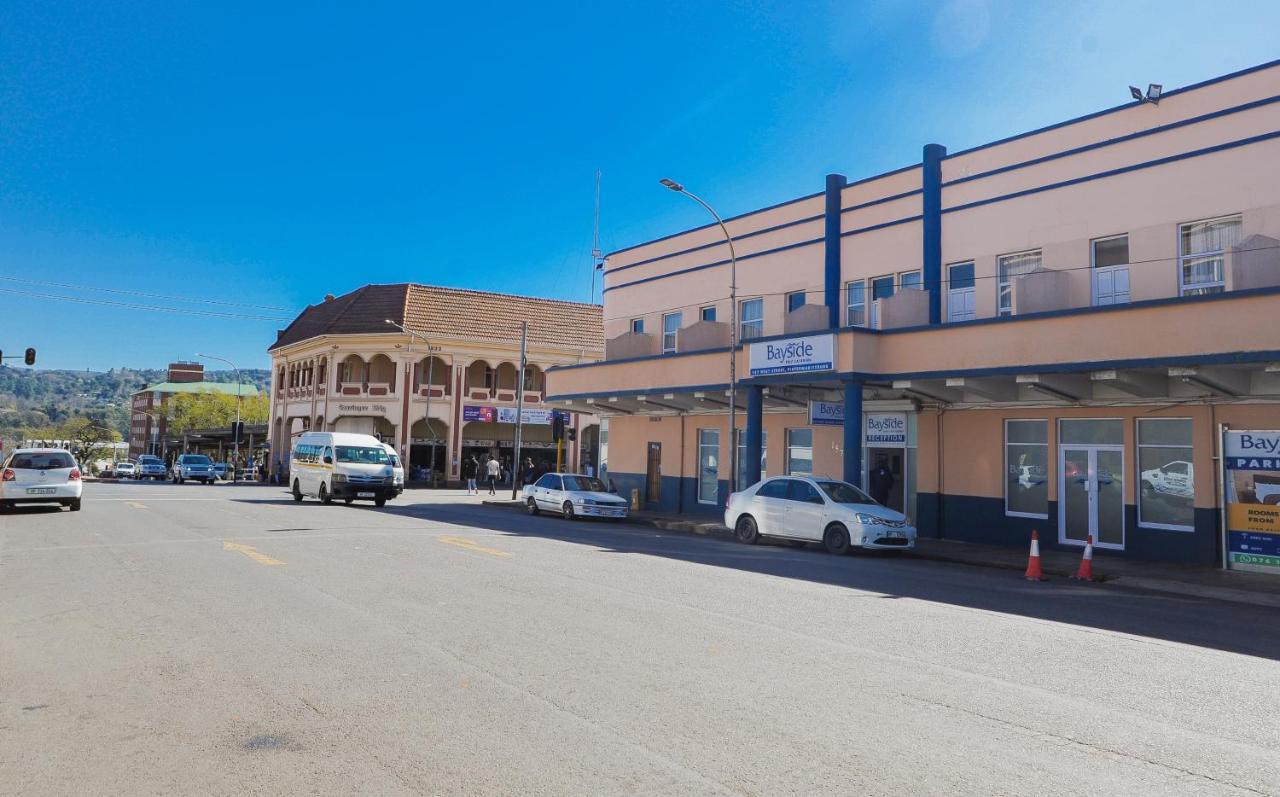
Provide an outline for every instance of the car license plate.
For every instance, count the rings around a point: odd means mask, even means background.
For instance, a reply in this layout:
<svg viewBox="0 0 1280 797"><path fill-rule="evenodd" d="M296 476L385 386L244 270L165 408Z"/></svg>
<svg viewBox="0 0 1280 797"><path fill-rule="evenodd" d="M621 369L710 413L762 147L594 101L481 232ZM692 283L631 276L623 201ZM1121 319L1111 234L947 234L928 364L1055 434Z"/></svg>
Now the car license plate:
<svg viewBox="0 0 1280 797"><path fill-rule="evenodd" d="M53 488L29 488L25 491L30 495L50 495L55 494L56 490Z"/></svg>
<svg viewBox="0 0 1280 797"><path fill-rule="evenodd" d="M885 536L889 538L897 539L901 539L905 538L905 533L901 531L888 531Z"/></svg>
<svg viewBox="0 0 1280 797"><path fill-rule="evenodd" d="M375 497L375 492L358 492L357 495L358 498L371 498Z"/></svg>

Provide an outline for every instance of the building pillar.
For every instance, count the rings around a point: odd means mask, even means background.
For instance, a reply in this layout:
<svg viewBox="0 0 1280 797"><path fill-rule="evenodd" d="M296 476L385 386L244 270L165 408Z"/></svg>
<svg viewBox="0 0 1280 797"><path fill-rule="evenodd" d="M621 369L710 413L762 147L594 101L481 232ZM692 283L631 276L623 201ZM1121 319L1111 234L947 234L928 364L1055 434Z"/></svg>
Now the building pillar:
<svg viewBox="0 0 1280 797"><path fill-rule="evenodd" d="M923 287L929 294L929 324L936 325L942 322L942 283L941 214L941 163L946 155L946 148L938 144L927 144L923 150L922 177L922 222L923 246L922 257Z"/></svg>
<svg viewBox="0 0 1280 797"><path fill-rule="evenodd" d="M861 380L851 380L844 383L843 468L843 480L852 484L862 486L862 437L863 415L863 386Z"/></svg>
<svg viewBox="0 0 1280 797"><path fill-rule="evenodd" d="M760 461L762 456L763 418L763 387L756 385L748 385L747 390L746 424L744 453L745 463L743 483L738 485L738 489L742 490L760 481L761 475ZM736 440L732 440L731 444L736 445Z"/></svg>
<svg viewBox="0 0 1280 797"><path fill-rule="evenodd" d="M834 329L840 327L841 287L842 266L841 261L841 230L842 192L847 183L847 178L840 174L827 174L826 181L825 225L825 243L824 298L828 311L828 328Z"/></svg>

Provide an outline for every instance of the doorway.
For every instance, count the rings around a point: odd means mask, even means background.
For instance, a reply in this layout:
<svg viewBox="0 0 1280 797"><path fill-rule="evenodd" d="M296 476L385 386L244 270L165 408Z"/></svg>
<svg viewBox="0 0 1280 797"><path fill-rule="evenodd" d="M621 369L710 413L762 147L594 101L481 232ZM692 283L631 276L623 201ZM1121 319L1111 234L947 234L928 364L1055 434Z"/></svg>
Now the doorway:
<svg viewBox="0 0 1280 797"><path fill-rule="evenodd" d="M1123 551L1125 530L1124 515L1124 446L1109 446L1061 445L1059 461L1059 543L1083 545L1087 536L1092 535L1095 546Z"/></svg>
<svg viewBox="0 0 1280 797"><path fill-rule="evenodd" d="M868 464L867 484L872 498L883 505L896 511L905 513L905 448L867 448L870 453L871 460Z"/></svg>
<svg viewBox="0 0 1280 797"><path fill-rule="evenodd" d="M661 503L661 442L649 442L647 450L646 485L646 495L645 499L647 503L656 504Z"/></svg>

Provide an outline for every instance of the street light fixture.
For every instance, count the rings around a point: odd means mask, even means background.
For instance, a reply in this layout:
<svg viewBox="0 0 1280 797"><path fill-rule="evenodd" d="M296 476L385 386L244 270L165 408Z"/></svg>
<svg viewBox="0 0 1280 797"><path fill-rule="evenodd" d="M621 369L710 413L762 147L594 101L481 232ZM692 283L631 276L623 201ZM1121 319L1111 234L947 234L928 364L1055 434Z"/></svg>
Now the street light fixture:
<svg viewBox="0 0 1280 797"><path fill-rule="evenodd" d="M424 421L429 435L430 445L428 476L428 481L434 485L434 470L436 449L434 428L430 415L433 380L434 354L432 354L430 342L420 334L411 330L391 319L385 319L385 323L397 328L412 338L417 337L426 345L428 361L428 387ZM409 436L410 449L412 444L411 429ZM412 453L407 450L406 455Z"/></svg>
<svg viewBox="0 0 1280 797"><path fill-rule="evenodd" d="M241 402L242 384L240 372L237 366L228 359L217 356L197 352L195 357L215 360L229 364L236 374L237 389L236 416L235 423L233 427L233 449L232 482L235 483L237 479L237 472L236 467L240 463L239 450L241 431L240 421L241 415Z"/></svg>
<svg viewBox="0 0 1280 797"><path fill-rule="evenodd" d="M728 244L730 259L730 299L729 400L729 438L731 471L730 476L730 492L736 492L738 484L738 453L736 421L736 365L738 341L738 314L736 280L736 256L733 240L724 222L717 212L706 201L686 190L684 186L668 178L661 178L659 182L668 189L686 196L695 201L710 213L720 228Z"/></svg>

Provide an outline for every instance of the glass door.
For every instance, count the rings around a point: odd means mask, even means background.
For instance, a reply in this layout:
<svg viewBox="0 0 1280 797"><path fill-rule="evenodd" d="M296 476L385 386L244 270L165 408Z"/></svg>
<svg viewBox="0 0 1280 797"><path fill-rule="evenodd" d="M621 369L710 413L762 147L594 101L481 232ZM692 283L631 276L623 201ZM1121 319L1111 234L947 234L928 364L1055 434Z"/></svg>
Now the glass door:
<svg viewBox="0 0 1280 797"><path fill-rule="evenodd" d="M1123 447L1097 446L1062 446L1060 450L1059 472L1060 476L1059 503L1059 542L1083 544L1087 536L1092 535L1095 545L1107 548L1124 549L1124 476Z"/></svg>

